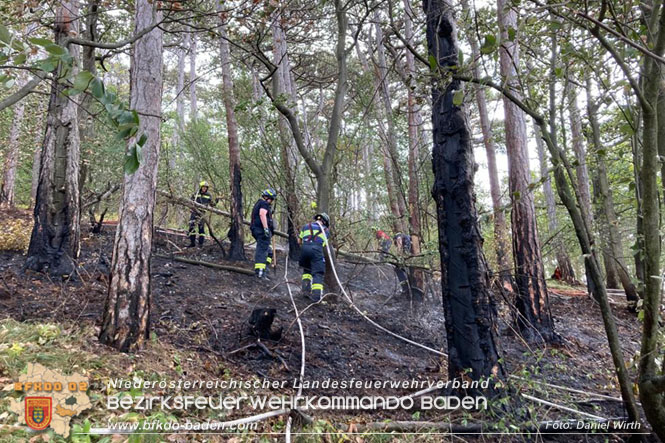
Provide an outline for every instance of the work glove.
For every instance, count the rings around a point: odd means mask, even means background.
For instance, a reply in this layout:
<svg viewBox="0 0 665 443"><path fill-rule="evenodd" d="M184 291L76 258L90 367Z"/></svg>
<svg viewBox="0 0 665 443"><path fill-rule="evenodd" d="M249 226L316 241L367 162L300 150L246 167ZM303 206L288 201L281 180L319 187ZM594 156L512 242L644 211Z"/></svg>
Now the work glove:
<svg viewBox="0 0 665 443"><path fill-rule="evenodd" d="M267 228L265 228L264 231L264 233L266 237L270 238L271 234L270 230Z"/></svg>

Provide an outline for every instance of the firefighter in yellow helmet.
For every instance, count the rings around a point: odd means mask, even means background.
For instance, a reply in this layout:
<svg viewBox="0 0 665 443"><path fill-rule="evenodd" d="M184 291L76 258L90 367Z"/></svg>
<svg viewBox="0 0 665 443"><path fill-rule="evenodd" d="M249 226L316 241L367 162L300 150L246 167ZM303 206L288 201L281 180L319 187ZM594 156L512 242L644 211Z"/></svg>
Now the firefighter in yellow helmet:
<svg viewBox="0 0 665 443"><path fill-rule="evenodd" d="M205 235L205 223L203 219L203 215L196 209L192 208L190 213L189 230L190 247L196 246L196 228L198 224L198 238L199 246L204 245ZM192 196L192 200L197 203L204 206L214 206L215 204L210 193L208 192L209 188L208 182L204 180L199 183L199 190Z"/></svg>

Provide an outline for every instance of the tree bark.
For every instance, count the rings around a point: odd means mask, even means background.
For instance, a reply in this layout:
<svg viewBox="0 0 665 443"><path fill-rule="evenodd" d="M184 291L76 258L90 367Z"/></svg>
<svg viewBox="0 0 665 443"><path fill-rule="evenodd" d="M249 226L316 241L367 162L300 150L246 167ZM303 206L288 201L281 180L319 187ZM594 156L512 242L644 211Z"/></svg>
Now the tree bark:
<svg viewBox="0 0 665 443"><path fill-rule="evenodd" d="M190 64L189 77L190 111L190 117L192 121L196 121L198 112L198 107L196 89L197 74L196 73L196 63L197 47L196 34L194 34L189 30L186 35L187 37L187 43L189 47L189 60Z"/></svg>
<svg viewBox="0 0 665 443"><path fill-rule="evenodd" d="M39 181L39 174L41 166L41 158L43 146L42 143L44 139L44 128L40 127L36 132L34 143L32 170L31 183L31 191L30 208L34 209L36 201L37 192Z"/></svg>
<svg viewBox="0 0 665 443"><path fill-rule="evenodd" d="M509 187L511 196L512 210L511 216L513 253L516 270L516 281L518 292L516 301L518 312L517 323L521 332L528 341L554 342L559 338L554 331L550 310L537 229L533 196L529 188L530 180L526 127L523 110L504 96L504 105L506 140L509 168ZM497 5L499 26L501 31L500 64L501 75L507 86L516 97L521 97L517 75L519 64L519 49L517 38L509 39L508 29L518 30L516 13L505 0L498 0Z"/></svg>
<svg viewBox="0 0 665 443"><path fill-rule="evenodd" d="M144 133L148 138L142 150L142 161L137 171L124 176L123 194L114 244L108 295L106 301L100 334L100 341L124 352L140 349L149 335L149 324L151 288L150 264L155 196L160 149L160 134L162 90L162 71L163 31L156 27L136 41L131 58L130 107L141 115L137 137ZM137 0L135 8L135 33L162 19L156 3L149 0ZM136 141L136 137L129 141L129 149Z"/></svg>
<svg viewBox="0 0 665 443"><path fill-rule="evenodd" d="M184 37L179 43L176 50L178 60L177 65L176 98L176 118L175 127L173 131L172 142L173 148L169 160L169 166L173 172L176 170L177 160L182 154L182 149L180 145L181 137L184 131L185 111L185 67L186 51L184 47Z"/></svg>
<svg viewBox="0 0 665 443"><path fill-rule="evenodd" d="M420 255L422 234L421 219L419 209L419 191L418 168L420 161L419 153L422 142L418 117L419 110L416 104L415 90L416 86L416 72L414 55L407 49L406 53L407 83L407 114L409 146L408 157L408 175L409 179L408 194L408 208L410 232L413 255ZM411 45L414 41L413 32L413 17L415 14L409 0L403 0L405 11L404 17L405 29L405 38ZM424 286L424 277L420 271L414 275L416 285L422 290Z"/></svg>
<svg viewBox="0 0 665 443"><path fill-rule="evenodd" d="M220 20L220 59L222 68L223 99L225 110L229 151L230 186L231 200L230 208L231 222L228 235L231 244L229 254L230 260L246 260L244 248L243 209L241 184L240 149L237 124L235 116L235 102L231 69L231 58L229 44L226 33L225 24ZM218 13L222 9L218 1L217 7Z"/></svg>
<svg viewBox="0 0 665 443"><path fill-rule="evenodd" d="M293 152L294 138L289 129L288 120L281 114L279 119L280 151L280 159L284 176L284 194L286 205L286 226L288 235L289 251L289 258L296 261L300 255L300 245L298 239L298 211L299 205L296 186L296 160ZM287 98L291 107L295 107L297 103L295 92L295 86L292 82L290 61L287 49L286 35L282 27L282 11L281 7L274 11L272 22L273 52L273 63L278 67L273 76L273 94ZM306 128L307 114L302 112L303 128ZM307 131L305 130L302 135L307 139Z"/></svg>
<svg viewBox="0 0 665 443"><path fill-rule="evenodd" d="M383 110L383 116L385 120L385 153L386 159L385 163L387 176L388 192L392 191L395 208L393 210L393 222L395 232L406 232L407 228L405 221L407 212L401 177L403 176L399 156L397 150L397 139L388 80L388 72L385 54L382 30L378 10L374 11L375 42L377 54L374 73L376 79L377 89Z"/></svg>
<svg viewBox="0 0 665 443"><path fill-rule="evenodd" d="M642 89L640 96L637 90L642 113L643 132L642 149L642 164L640 174L643 192L642 197L644 244L644 266L645 270L643 311L644 315L642 340L640 353L639 376L640 397L646 416L654 431L661 440L665 440L665 388L655 386L653 382L662 372L662 366L658 364L659 351L662 345L660 338L663 328L659 325L662 296L663 273L660 266L661 250L660 211L659 189L657 181L660 166L658 156L660 143L665 143L665 139L658 139L658 99L661 86L662 65L649 57L644 57L641 79ZM654 23L650 28L658 31L649 43L653 45L653 53L660 56L665 52L665 14L662 7L658 8L654 8L648 19ZM665 145L660 149L665 150Z"/></svg>
<svg viewBox="0 0 665 443"><path fill-rule="evenodd" d="M556 101L556 91L557 77L556 72L559 53L558 44L558 36L556 32L552 32L551 39L551 47L549 73L549 130L552 138L552 142L557 146ZM575 274L570 259L563 242L560 238L556 238L554 245L555 253L562 280L572 284L576 282ZM558 225L556 211L556 204L549 179L544 185L547 209L548 226L550 235L555 235L558 231ZM544 166L541 159L541 173L543 172L543 168L547 169L547 165ZM551 18L556 21L556 16ZM541 137L538 133L536 137ZM538 149L542 148L541 144Z"/></svg>
<svg viewBox="0 0 665 443"><path fill-rule="evenodd" d="M80 215L79 178L80 144L78 125L78 106L76 100L61 93L66 87L57 82L63 66L59 66L52 82L39 178L34 214L34 224L25 267L37 271L47 271L55 276L69 276L75 271L74 260L78 257L80 249ZM54 27L54 40L59 43L79 32L79 9L77 0L62 0L57 6ZM79 48L75 45L68 45L69 52L75 61L74 72L76 72L76 61L79 56Z"/></svg>
<svg viewBox="0 0 665 443"><path fill-rule="evenodd" d="M453 101L454 92L460 88L460 81L454 80L443 90L442 79L434 79L432 85L433 165L435 180L432 193L436 202L439 237L439 251L441 256L443 301L448 345L448 367L449 379L469 377L475 380L485 377L501 375L495 342L496 320L496 310L490 288L489 273L482 251L482 240L479 230L473 192L474 163L472 146L464 113ZM424 0L423 4L427 19L427 38L429 53L434 56L442 70L454 69L458 63L458 51L455 24L452 14L452 7L447 0Z"/></svg>
<svg viewBox="0 0 665 443"><path fill-rule="evenodd" d="M501 190L499 181L494 139L488 112L485 92L482 87L475 87L475 95L487 161L493 212L493 221L496 259L502 284L509 286L509 290L513 289L510 258L510 248L508 242L509 234L501 197ZM475 31L468 33L472 54L473 63L472 70L474 77L481 78L480 67L480 53L478 40ZM463 0L462 5L465 10L469 10L468 0Z"/></svg>
<svg viewBox="0 0 665 443"><path fill-rule="evenodd" d="M23 122L25 107L25 101L21 100L15 106L10 130L7 154L5 158L3 179L0 194L0 206L13 208L15 205L15 186L20 144L21 126ZM23 82L22 74L21 81Z"/></svg>
<svg viewBox="0 0 665 443"><path fill-rule="evenodd" d="M545 149L540 128L535 124L536 142L540 166L541 177L545 178L543 182L543 191L545 198L548 223L548 235L554 237L553 242L558 267L561 273L563 280L571 284L574 283L574 272L563 242L560 240L558 232L559 231L556 213L556 203L549 175L548 160L545 154Z"/></svg>
<svg viewBox="0 0 665 443"><path fill-rule="evenodd" d="M640 298L628 272L618 226L618 219L614 208L613 197L608 177L605 159L605 154L601 149L603 145L602 143L599 123L597 117L597 106L593 103L591 78L587 76L586 81L587 103L587 112L591 130L591 138L596 159L597 191L595 186L594 191L598 196L604 223L603 230L607 235L607 256L603 259L612 263L611 269L620 280L628 302L635 302ZM610 280L608 271L606 278Z"/></svg>

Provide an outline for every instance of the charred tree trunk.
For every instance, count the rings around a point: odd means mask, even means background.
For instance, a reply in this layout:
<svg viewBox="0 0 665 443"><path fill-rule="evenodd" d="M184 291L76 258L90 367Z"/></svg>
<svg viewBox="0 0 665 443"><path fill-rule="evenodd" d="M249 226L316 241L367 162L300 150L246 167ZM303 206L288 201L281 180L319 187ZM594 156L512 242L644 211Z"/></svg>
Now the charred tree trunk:
<svg viewBox="0 0 665 443"><path fill-rule="evenodd" d="M549 303L537 230L533 195L529 188L530 180L528 157L526 126L523 111L514 103L504 96L505 130L509 169L509 183L512 206L511 214L513 253L516 270L516 282L518 289L516 304L519 313L517 323L526 340L552 342L557 340L549 307ZM516 12L507 4L506 0L497 0L497 10L501 33L500 64L501 75L507 86L516 97L521 97L517 75L517 68L519 64L519 49L517 38L509 39L508 28L518 29Z"/></svg>
<svg viewBox="0 0 665 443"><path fill-rule="evenodd" d="M231 198L230 212L231 216L231 222L228 235L231 244L229 254L230 260L245 260L243 225L243 211L241 181L240 152L237 123L234 110L235 102L231 69L231 58L229 45L226 34L225 24L221 23L219 30L220 34L220 57L222 66L223 100L225 109L229 151L230 186ZM218 12L221 6L217 4Z"/></svg>
<svg viewBox="0 0 665 443"><path fill-rule="evenodd" d="M150 265L154 207L160 149L160 134L162 90L162 71L163 31L158 26L136 41L131 60L130 107L141 115L138 136L144 133L148 137L142 151L143 159L137 171L130 175L124 174L123 195L119 213L119 221L115 237L108 294L103 314L100 341L124 352L132 351L140 348L148 337L151 288ZM162 19L157 7L157 3L150 0L136 0L135 33ZM137 141L134 137L128 143L129 148Z"/></svg>
<svg viewBox="0 0 665 443"><path fill-rule="evenodd" d="M62 65L57 69L52 82L45 134L40 166L39 180L34 211L34 224L25 267L37 271L47 271L53 275L68 276L74 272L75 268L74 260L78 257L80 249L80 209L79 184L80 143L78 125L78 110L76 101L62 93L66 86L57 82ZM79 34L78 1L62 1L57 5L55 24L55 41L60 43L69 36ZM76 63L79 53L77 45L70 45L68 49Z"/></svg>
<svg viewBox="0 0 665 443"><path fill-rule="evenodd" d="M15 187L19 153L21 127L23 122L25 107L25 101L21 99L14 107L14 113L10 130L7 154L5 159L2 186L0 192L0 206L13 208L15 205Z"/></svg>
<svg viewBox="0 0 665 443"><path fill-rule="evenodd" d="M434 79L432 90L433 166L435 181L432 192L437 206L439 245L442 267L442 288L449 357L448 367L449 379L468 377L475 379L501 374L495 342L496 318L495 306L490 289L489 273L482 251L482 240L479 230L473 192L474 163L472 146L464 113L453 101L454 92L460 88L460 81L453 81L443 90L441 79ZM454 69L458 63L458 50L455 25L452 15L452 7L447 0L425 0L423 4L427 17L427 37L429 52L437 61L443 71Z"/></svg>
<svg viewBox="0 0 665 443"><path fill-rule="evenodd" d="M41 164L41 158L43 146L42 143L44 139L44 128L39 128L36 133L34 144L35 147L33 153L32 173L31 180L31 193L30 208L34 209L36 200L37 192L39 181L39 175ZM41 109L41 105L39 108Z"/></svg>

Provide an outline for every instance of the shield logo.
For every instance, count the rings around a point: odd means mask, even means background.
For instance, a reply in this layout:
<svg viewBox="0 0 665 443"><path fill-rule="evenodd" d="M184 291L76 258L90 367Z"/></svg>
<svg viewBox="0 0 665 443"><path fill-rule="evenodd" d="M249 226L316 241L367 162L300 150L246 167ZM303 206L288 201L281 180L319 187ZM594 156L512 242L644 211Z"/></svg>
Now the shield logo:
<svg viewBox="0 0 665 443"><path fill-rule="evenodd" d="M26 423L31 429L39 431L47 428L51 422L52 416L52 397L25 397L25 417Z"/></svg>

